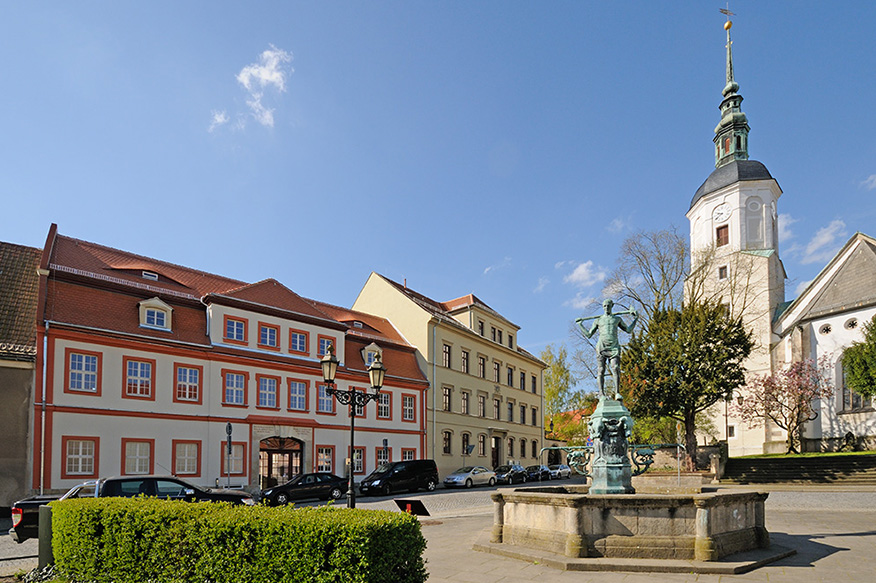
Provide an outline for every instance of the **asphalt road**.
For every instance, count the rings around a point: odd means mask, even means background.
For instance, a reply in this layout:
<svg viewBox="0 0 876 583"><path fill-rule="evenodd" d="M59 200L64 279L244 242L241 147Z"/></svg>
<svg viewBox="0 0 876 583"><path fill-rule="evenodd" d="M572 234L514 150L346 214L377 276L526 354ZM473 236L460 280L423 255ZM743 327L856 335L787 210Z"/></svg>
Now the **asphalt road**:
<svg viewBox="0 0 876 583"><path fill-rule="evenodd" d="M734 576L719 580L762 581L876 581L876 569L872 566L876 548L876 486L759 485L755 486L735 486L727 489L768 491L770 495L766 502L767 527L776 543L797 548L798 555L744 576ZM397 510L394 498L421 499L433 519L423 519L423 531L428 541L426 555L431 583L458 581L501 582L538 581L547 577L566 581L573 573L562 573L512 560L492 557L470 550L475 535L492 524L492 503L489 494L506 486L402 494L386 497L357 497L358 508ZM9 521L0 520L0 577L35 566L38 541L32 540L17 546L8 535ZM645 581L644 575L604 574L599 581ZM664 581L719 581L708 577L694 578L660 575ZM459 579L463 563L473 579ZM552 483L557 485L580 482L581 477ZM583 582L592 580L577 572L575 581ZM326 503L314 501L297 504L303 507ZM341 499L334 504L343 506L347 503Z"/></svg>

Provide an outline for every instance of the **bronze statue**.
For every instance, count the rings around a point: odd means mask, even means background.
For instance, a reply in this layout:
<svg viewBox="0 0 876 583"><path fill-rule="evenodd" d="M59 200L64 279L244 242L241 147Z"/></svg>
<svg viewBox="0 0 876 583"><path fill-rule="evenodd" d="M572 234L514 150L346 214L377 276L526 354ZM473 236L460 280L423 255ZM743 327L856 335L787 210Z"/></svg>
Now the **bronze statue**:
<svg viewBox="0 0 876 583"><path fill-rule="evenodd" d="M586 318L577 318L576 322L586 337L590 338L599 330L599 337L596 348L598 363L598 385L600 398L605 397L604 385L605 369L607 360L615 385L615 400L620 400L619 387L619 364L621 348L618 338L618 329L631 333L638 321L638 315L635 309L612 313L614 302L610 299L606 299L603 303L604 313L598 316ZM633 315L633 320L628 326L620 316L627 314ZM588 330L583 323L588 320L596 320Z"/></svg>

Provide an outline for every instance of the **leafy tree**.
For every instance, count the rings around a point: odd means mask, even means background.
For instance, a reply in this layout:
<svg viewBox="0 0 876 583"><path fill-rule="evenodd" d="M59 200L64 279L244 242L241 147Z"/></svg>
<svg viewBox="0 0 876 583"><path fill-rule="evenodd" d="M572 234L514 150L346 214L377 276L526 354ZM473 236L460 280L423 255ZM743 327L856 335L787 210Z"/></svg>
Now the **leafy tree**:
<svg viewBox="0 0 876 583"><path fill-rule="evenodd" d="M748 383L746 395L741 404L733 405L734 413L751 427L762 425L765 419L769 419L777 426L787 431L787 453L798 453L804 423L815 419L817 415L812 403L817 399L826 398L832 395L833 389L827 364L824 359L817 363L810 359L793 363L787 368L768 375L755 377Z"/></svg>
<svg viewBox="0 0 876 583"><path fill-rule="evenodd" d="M566 347L561 345L557 348L550 344L545 347L540 356L541 360L547 365L544 375L544 399L545 413L547 417L546 425L549 425L551 417L556 414L578 408L582 397L581 393L573 388L577 380L570 367Z"/></svg>
<svg viewBox="0 0 876 583"><path fill-rule="evenodd" d="M720 400L728 398L736 388L745 382L743 362L750 354L753 344L751 336L738 317L730 317L721 305L707 302L685 305L679 309L673 308L661 309L654 312L645 330L633 335L622 357L622 392L627 395L627 403L634 418L649 417L658 418L667 417L683 423L688 464L692 469L696 454L697 415Z"/></svg>
<svg viewBox="0 0 876 583"><path fill-rule="evenodd" d="M864 342L855 342L843 352L841 361L846 385L849 389L861 395L868 396L876 396L876 315L871 321L864 325Z"/></svg>

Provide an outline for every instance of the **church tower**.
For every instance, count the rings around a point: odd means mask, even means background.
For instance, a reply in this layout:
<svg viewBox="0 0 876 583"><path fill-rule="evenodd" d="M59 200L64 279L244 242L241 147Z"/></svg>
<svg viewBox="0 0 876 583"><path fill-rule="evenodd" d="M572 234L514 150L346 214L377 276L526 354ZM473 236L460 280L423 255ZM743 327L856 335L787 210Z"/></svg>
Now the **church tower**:
<svg viewBox="0 0 876 583"><path fill-rule="evenodd" d="M745 324L754 334L755 347L745 365L750 375L771 373L770 348L773 338L771 321L776 308L784 299L785 272L778 253L778 219L777 204L782 191L763 163L749 159L749 123L741 107L743 99L734 75L730 29L732 25L729 15L724 27L726 32L726 81L720 105L721 119L714 131L715 169L696 192L686 215L690 222L690 237L692 273L686 291L687 299L712 299L723 304L735 315L741 315ZM785 439L783 434L769 427L750 430L728 415L722 406L720 421L716 415L715 424L727 439L731 455L762 453L768 442Z"/></svg>

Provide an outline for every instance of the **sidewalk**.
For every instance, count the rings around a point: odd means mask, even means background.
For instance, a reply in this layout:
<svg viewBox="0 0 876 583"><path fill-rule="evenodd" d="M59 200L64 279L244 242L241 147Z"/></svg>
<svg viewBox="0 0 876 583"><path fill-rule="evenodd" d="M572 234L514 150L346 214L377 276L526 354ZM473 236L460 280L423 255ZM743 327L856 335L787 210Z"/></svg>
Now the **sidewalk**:
<svg viewBox="0 0 876 583"><path fill-rule="evenodd" d="M773 543L797 550L796 555L742 575L724 575L604 572L564 572L541 565L474 551L472 546L481 532L492 525L492 514L454 517L437 516L423 521L422 528L428 543L426 554L429 583L522 583L538 581L589 583L687 582L712 583L732 581L781 583L816 582L873 583L876 579L876 494L873 489L823 488L801 492L799 487L794 491L778 492L781 488L763 488L777 492L768 499L767 524Z"/></svg>

